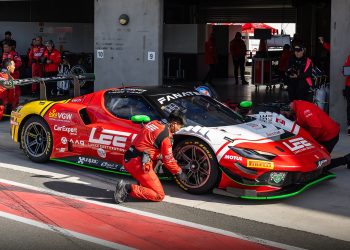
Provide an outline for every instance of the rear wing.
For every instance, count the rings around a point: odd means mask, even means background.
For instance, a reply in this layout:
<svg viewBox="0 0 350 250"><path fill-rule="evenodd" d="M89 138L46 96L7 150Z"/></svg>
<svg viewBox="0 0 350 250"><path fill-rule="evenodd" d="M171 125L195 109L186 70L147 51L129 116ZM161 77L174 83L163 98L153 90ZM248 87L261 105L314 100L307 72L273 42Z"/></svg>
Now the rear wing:
<svg viewBox="0 0 350 250"><path fill-rule="evenodd" d="M40 100L45 100L47 99L46 92L46 87L45 83L48 82L71 80L73 81L74 93L74 97L79 96L80 96L80 88L82 84L86 81L93 80L95 80L95 76L94 73L84 73L86 74L74 75L60 76L50 77L46 77L38 78L40 77L11 80L0 80L0 84L3 86L11 88L11 87L18 86L23 86L35 83L39 83L40 85Z"/></svg>

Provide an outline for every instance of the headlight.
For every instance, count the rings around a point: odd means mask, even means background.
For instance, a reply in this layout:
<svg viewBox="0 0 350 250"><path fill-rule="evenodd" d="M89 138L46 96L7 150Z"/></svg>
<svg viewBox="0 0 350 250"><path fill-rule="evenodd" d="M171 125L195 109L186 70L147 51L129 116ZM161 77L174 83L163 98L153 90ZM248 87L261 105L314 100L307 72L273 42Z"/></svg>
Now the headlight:
<svg viewBox="0 0 350 250"><path fill-rule="evenodd" d="M265 160L269 161L273 160L276 156L277 155L267 152L254 150L250 149L238 148L231 146L229 146L230 149L236 153L246 158L254 159L259 160Z"/></svg>

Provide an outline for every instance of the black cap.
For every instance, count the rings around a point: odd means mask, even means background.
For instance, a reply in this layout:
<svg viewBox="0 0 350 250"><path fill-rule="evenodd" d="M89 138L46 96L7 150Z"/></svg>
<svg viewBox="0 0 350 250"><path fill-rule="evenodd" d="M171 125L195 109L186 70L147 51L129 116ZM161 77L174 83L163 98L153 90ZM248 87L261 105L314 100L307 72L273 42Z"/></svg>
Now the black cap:
<svg viewBox="0 0 350 250"><path fill-rule="evenodd" d="M179 123L185 126L187 122L185 116L182 112L178 110L175 110L171 112L168 118L169 123L174 121Z"/></svg>

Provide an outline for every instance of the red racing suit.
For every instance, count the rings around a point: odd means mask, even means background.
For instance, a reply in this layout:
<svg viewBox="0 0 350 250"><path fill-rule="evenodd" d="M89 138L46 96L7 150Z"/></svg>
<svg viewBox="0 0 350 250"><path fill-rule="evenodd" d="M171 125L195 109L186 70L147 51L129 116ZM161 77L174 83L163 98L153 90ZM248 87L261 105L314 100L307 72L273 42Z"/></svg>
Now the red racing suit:
<svg viewBox="0 0 350 250"><path fill-rule="evenodd" d="M160 201L164 199L165 194L162 186L154 170L154 168L161 154L162 156L162 160L166 168L173 174L178 174L181 170L173 156L172 149L172 135L169 130L168 126L158 121L153 121L146 124L139 135L134 140L133 144L126 153L124 157L124 167L141 185L131 185L131 190L130 195L133 197L153 201ZM149 161L143 163L144 154L149 154Z"/></svg>
<svg viewBox="0 0 350 250"><path fill-rule="evenodd" d="M15 72L12 74L10 75L15 79L19 79L20 75L19 68L21 67L22 63L22 61L20 55L15 51L12 51L8 52L4 52L2 56L2 62L5 59L9 58L13 60L15 64Z"/></svg>
<svg viewBox="0 0 350 250"><path fill-rule="evenodd" d="M44 72L47 73L51 73L58 72L59 65L61 62L61 53L56 49L54 47L50 53L47 49L44 53L44 56L46 59L51 61L51 63L46 63L44 67Z"/></svg>
<svg viewBox="0 0 350 250"><path fill-rule="evenodd" d="M296 123L310 133L310 134L315 140L321 144L325 142L329 141L334 138L337 137L340 131L340 125L333 120L322 110L317 106L312 103L306 101L298 100L294 100L293 103L293 109L295 113L296 117Z"/></svg>
<svg viewBox="0 0 350 250"><path fill-rule="evenodd" d="M22 63L22 61L20 55L15 51L11 51L8 53L4 52L2 58L2 60L9 58L13 60L15 64L15 71L10 75L14 78L12 79L19 79L20 75L19 68L21 67ZM7 98L8 103L12 104L12 106L13 108L19 105L19 98L21 94L21 90L20 86L15 86L15 88L8 89L8 100Z"/></svg>
<svg viewBox="0 0 350 250"><path fill-rule="evenodd" d="M6 104L11 104L12 106L13 107L18 105L18 97L16 100L15 93L16 93L13 88L10 88L3 86L1 83L0 88L0 120L2 119L5 108L4 108ZM0 80L8 80L13 77L11 76L5 71L1 71L0 74Z"/></svg>
<svg viewBox="0 0 350 250"><path fill-rule="evenodd" d="M43 64L41 64L41 57L43 57L46 49L46 47L42 45L38 46L33 46L29 53L29 61L28 63L31 68L32 66L32 77L42 77L43 75ZM38 88L38 83L33 83L32 86L32 92L36 92Z"/></svg>

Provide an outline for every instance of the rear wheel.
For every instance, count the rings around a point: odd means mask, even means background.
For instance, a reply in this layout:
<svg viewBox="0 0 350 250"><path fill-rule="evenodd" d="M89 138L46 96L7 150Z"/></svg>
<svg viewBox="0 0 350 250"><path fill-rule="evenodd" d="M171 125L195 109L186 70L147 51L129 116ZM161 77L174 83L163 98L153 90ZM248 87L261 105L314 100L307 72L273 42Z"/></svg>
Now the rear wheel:
<svg viewBox="0 0 350 250"><path fill-rule="evenodd" d="M190 193L197 194L203 194L208 192L212 190L218 183L220 179L221 175L216 157L214 153L208 145L202 141L198 139L194 138L190 138L182 141L177 144L174 150L174 155L183 171L187 175L188 179L186 183L179 180L175 177L177 183L181 188Z"/></svg>
<svg viewBox="0 0 350 250"><path fill-rule="evenodd" d="M25 153L32 161L41 163L49 160L52 152L53 145L51 132L49 127L45 120L37 116L35 116L28 119L25 123L22 130L21 137L21 147Z"/></svg>

